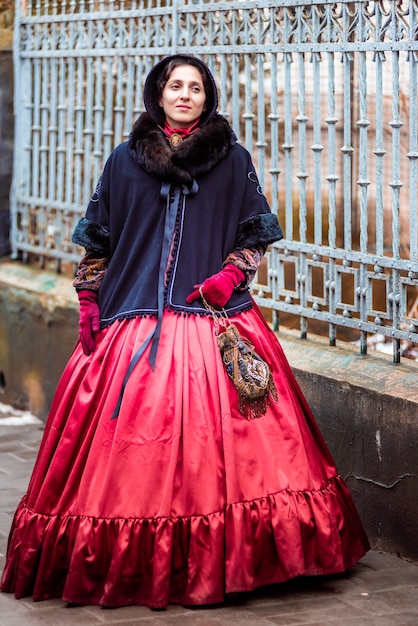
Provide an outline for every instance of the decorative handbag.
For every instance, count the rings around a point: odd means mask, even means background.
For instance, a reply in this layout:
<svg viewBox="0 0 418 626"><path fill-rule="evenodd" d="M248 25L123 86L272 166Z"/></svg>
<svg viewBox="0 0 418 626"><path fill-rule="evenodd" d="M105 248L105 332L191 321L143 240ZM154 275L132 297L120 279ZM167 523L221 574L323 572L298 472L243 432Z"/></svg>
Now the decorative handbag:
<svg viewBox="0 0 418 626"><path fill-rule="evenodd" d="M255 350L253 345L245 338L241 336L235 324L231 323L225 312L216 310L207 303L201 291L201 297L205 307L212 314L216 338L227 373L237 390L239 397L239 410L246 419L258 418L264 415L270 403L270 397L277 403L277 391L272 376L270 367Z"/></svg>

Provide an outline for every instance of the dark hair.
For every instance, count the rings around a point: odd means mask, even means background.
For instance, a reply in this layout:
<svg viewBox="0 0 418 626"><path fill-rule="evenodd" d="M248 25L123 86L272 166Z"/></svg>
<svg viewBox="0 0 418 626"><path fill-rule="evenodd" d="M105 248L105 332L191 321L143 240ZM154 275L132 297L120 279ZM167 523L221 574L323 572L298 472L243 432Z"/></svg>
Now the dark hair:
<svg viewBox="0 0 418 626"><path fill-rule="evenodd" d="M161 97L165 86L171 74L175 68L180 66L189 65L195 67L199 72L201 76L206 96L208 91L208 81L206 73L203 70L200 63L196 61L192 58L186 60L178 57L169 61L164 67L161 73L158 77L156 81L157 93L159 99Z"/></svg>

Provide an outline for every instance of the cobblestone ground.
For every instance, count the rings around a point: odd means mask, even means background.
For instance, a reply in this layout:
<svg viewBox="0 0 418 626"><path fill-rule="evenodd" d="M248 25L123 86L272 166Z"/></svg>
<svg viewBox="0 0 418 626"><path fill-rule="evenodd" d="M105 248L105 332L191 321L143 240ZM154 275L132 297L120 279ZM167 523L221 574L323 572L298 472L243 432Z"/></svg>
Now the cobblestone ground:
<svg viewBox="0 0 418 626"><path fill-rule="evenodd" d="M105 609L97 607L69 607L57 600L34 603L30 598L19 600L8 594L0 594L0 626L97 626L104 625L137 626L224 626L228 624L237 624L245 626L332 626L418 626L418 567L388 554L371 551L351 571L339 576L300 579L281 585L261 589L251 594L243 594L223 605L209 608L187 609L180 606L171 606L165 611L152 611L144 607L130 607L114 609ZM43 432L43 424L31 415L0 404L0 570L3 566L7 540L13 513L26 488Z"/></svg>

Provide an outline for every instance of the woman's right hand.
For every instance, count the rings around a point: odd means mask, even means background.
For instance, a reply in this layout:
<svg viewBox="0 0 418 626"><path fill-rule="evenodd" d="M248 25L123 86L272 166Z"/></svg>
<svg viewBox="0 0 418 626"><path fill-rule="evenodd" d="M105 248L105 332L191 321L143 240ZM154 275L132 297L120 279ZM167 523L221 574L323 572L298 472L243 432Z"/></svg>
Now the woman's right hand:
<svg viewBox="0 0 418 626"><path fill-rule="evenodd" d="M210 305L220 308L224 307L231 297L234 291L244 280L245 276L242 270L232 264L228 264L219 272L209 277L202 283L194 286L194 291L186 297L186 302L190 304L194 301L199 298L201 294L201 290L204 297Z"/></svg>
<svg viewBox="0 0 418 626"><path fill-rule="evenodd" d="M83 350L84 354L89 355L95 350L96 344L96 340L95 336L100 329L100 311L98 303L98 292L87 290L82 290L78 292L78 297L80 305L79 330L79 337Z"/></svg>

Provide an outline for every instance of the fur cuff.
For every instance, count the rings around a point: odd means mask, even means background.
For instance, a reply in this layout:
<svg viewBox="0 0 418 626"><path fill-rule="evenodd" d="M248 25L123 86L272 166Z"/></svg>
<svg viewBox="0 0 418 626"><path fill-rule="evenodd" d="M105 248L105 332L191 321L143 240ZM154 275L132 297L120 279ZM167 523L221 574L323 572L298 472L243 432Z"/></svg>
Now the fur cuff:
<svg viewBox="0 0 418 626"><path fill-rule="evenodd" d="M262 244L270 244L283 238L283 233L276 216L271 213L257 215L252 217L239 224L236 238L234 246L234 250L240 250L246 248L253 247Z"/></svg>
<svg viewBox="0 0 418 626"><path fill-rule="evenodd" d="M108 257L110 254L110 237L108 232L101 226L85 218L81 218L74 231L72 237L72 242L85 248L86 252L90 254L98 255L102 257Z"/></svg>

